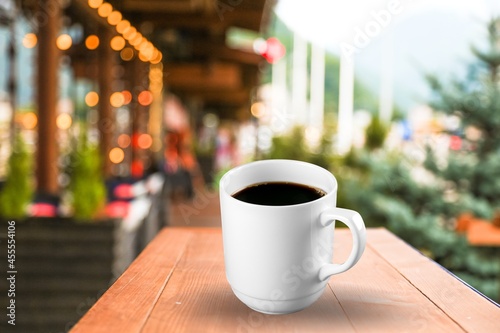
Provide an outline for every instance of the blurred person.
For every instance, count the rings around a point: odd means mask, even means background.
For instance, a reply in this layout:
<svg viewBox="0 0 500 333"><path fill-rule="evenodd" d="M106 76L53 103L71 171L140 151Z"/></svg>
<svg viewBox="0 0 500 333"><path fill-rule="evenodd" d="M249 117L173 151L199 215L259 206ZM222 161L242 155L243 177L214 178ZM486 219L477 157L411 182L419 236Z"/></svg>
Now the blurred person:
<svg viewBox="0 0 500 333"><path fill-rule="evenodd" d="M196 162L191 150L190 135L188 131L179 132L169 130L164 138L166 139L164 155L165 160L163 169L166 175L166 181L170 184L171 197L175 199L184 197L191 200L194 196L194 192L192 179L192 175L196 167Z"/></svg>
<svg viewBox="0 0 500 333"><path fill-rule="evenodd" d="M229 169L237 164L237 152L236 137L233 130L230 126L226 124L219 127L216 139L215 168L216 172Z"/></svg>

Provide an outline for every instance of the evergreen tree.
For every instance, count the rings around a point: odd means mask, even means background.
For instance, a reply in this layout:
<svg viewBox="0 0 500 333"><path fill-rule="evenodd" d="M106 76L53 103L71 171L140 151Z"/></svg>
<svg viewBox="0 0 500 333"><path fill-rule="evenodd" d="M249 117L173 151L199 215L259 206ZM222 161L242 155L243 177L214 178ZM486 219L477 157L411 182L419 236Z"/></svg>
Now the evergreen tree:
<svg viewBox="0 0 500 333"><path fill-rule="evenodd" d="M429 75L428 79L434 93L433 105L435 109L450 115L454 115L460 118L461 128L456 134L460 135L462 141L461 150L450 153L447 164L438 166L437 159L430 148L426 164L427 168L446 181L460 194L464 209L471 210L477 215L486 218L491 219L494 210L500 206L500 79L498 71L500 64L500 20L493 20L488 25L488 49L483 51L473 46L472 50L478 61L470 67L468 77L464 80L457 80L444 84L434 75ZM472 137L463 134L472 129L476 130L480 134Z"/></svg>
<svg viewBox="0 0 500 333"><path fill-rule="evenodd" d="M477 48L471 48L478 61L471 65L466 78L448 81L438 80L438 74L427 77L434 93L432 105L435 110L459 117L461 127L448 135L461 137L461 147L457 150L450 150L447 156L437 156L432 145L422 149L427 155L423 164L402 153L379 151L372 153L365 151L353 151L345 157L339 179L339 205L358 210L368 225L383 225L436 261L491 298L500 300L500 259L495 249L470 246L465 237L454 230L454 223L460 214L466 212L491 220L495 211L500 207L500 79L498 71L500 64L500 19L488 24L489 49L482 51ZM415 176L415 171L426 175L427 183ZM465 135L473 127L476 135Z"/></svg>

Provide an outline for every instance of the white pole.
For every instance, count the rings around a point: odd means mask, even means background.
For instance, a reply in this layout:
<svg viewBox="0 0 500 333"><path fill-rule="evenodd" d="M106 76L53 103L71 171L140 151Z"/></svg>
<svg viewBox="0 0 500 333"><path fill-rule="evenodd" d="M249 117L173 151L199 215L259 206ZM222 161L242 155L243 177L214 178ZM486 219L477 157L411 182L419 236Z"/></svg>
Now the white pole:
<svg viewBox="0 0 500 333"><path fill-rule="evenodd" d="M300 125L307 125L307 50L307 42L298 34L294 32L293 57L292 96L292 109L296 119L296 123Z"/></svg>
<svg viewBox="0 0 500 333"><path fill-rule="evenodd" d="M393 39L392 32L388 32L388 35L383 39L381 63L381 80L380 89L379 112L380 120L387 125L391 121L393 110L393 56L394 58Z"/></svg>
<svg viewBox="0 0 500 333"><path fill-rule="evenodd" d="M287 62L285 57L272 64L272 112L275 117L273 117L274 121L271 125L272 129L275 133L282 133L289 129L291 125L291 115L289 115L288 98L286 78L287 70Z"/></svg>
<svg viewBox="0 0 500 333"><path fill-rule="evenodd" d="M353 106L354 84L354 60L341 52L340 60L339 99L338 127L337 140L337 149L339 154L346 154L351 149L353 138Z"/></svg>
<svg viewBox="0 0 500 333"><path fill-rule="evenodd" d="M323 47L313 44L312 46L311 73L310 108L310 114L309 125L320 132L323 130L324 111L324 101L325 79L325 51Z"/></svg>

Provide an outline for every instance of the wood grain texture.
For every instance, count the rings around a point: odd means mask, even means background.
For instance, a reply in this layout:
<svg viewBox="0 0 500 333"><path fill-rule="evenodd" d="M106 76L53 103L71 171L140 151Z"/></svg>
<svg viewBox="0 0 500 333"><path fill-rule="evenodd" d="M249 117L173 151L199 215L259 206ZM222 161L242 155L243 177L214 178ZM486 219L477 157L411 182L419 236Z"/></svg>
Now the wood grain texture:
<svg viewBox="0 0 500 333"><path fill-rule="evenodd" d="M359 332L463 332L463 330L431 301L417 289L403 276L399 272L376 253L371 246L367 246L361 260L350 271L331 277L329 284L355 328ZM335 248L335 252L341 256L346 256L351 247L350 237L337 237L338 244ZM346 236L343 232L338 236ZM371 232L368 236L371 242Z"/></svg>
<svg viewBox="0 0 500 333"><path fill-rule="evenodd" d="M322 297L310 307L302 311L286 315L265 315L249 309L234 296L225 278L221 232L219 228L170 228L162 231L143 253L74 328L71 332L142 332L146 333L161 332L424 332L500 332L500 308L478 294L439 266L416 251L384 229L368 230L368 244L365 254L354 268L345 273L332 277ZM336 230L334 262L341 262L348 254L352 241L348 230Z"/></svg>
<svg viewBox="0 0 500 333"><path fill-rule="evenodd" d="M467 332L500 332L500 309L497 304L491 302L473 289L468 287L461 281L453 276L449 272L408 245L384 229L378 229L371 232L370 246L418 290L429 299Z"/></svg>
<svg viewBox="0 0 500 333"><path fill-rule="evenodd" d="M168 281L177 263L181 258L184 251L192 234L181 229L177 230L168 230L164 229L158 236L131 265L127 270L110 288L75 326L70 332L141 332L144 325L157 300Z"/></svg>

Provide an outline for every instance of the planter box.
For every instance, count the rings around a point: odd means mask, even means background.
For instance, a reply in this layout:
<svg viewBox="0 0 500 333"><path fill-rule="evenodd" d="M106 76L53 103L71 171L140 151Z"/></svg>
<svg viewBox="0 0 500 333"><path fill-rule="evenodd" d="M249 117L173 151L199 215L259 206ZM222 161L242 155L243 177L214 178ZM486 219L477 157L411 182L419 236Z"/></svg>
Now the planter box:
<svg viewBox="0 0 500 333"><path fill-rule="evenodd" d="M66 332L90 308L115 279L113 270L117 257L117 247L120 222L109 220L89 223L79 222L64 218L38 218L15 222L15 271L15 289L16 323L15 332ZM4 275L8 270L6 257L7 245L7 219L3 217L0 221L0 243L1 251L0 270ZM13 327L9 327L5 315L8 300L6 296L8 287L3 276L0 286L0 299L4 320L0 321L0 332L10 332Z"/></svg>

